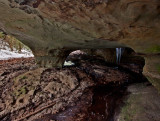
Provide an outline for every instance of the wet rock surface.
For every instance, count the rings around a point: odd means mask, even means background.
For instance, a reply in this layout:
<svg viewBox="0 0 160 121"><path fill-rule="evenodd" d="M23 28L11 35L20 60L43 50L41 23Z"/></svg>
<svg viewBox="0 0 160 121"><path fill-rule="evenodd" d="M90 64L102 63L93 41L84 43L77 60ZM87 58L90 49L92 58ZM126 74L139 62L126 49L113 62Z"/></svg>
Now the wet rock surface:
<svg viewBox="0 0 160 121"><path fill-rule="evenodd" d="M87 57L79 54L79 60L74 59L74 55L71 60L74 60L75 64L74 66L65 66L62 68L38 68L35 64L34 58L22 59L14 59L0 62L1 69L0 84L1 88L0 99L0 120L4 121L13 120L21 121L22 120L49 121L47 120L72 121L78 120L81 121L94 121L98 121L115 120L119 113L121 104L122 104L124 97L128 94L126 90L128 83L136 82L140 82L146 79L139 73L129 72L117 65L111 65L104 62L100 59L93 57ZM137 68L140 72L141 69L142 68Z"/></svg>
<svg viewBox="0 0 160 121"><path fill-rule="evenodd" d="M127 91L129 94L125 98L124 104L118 116L117 115L117 120L122 121L159 121L160 119L160 96L158 92L150 83L146 82L145 83L141 83L133 84L127 87Z"/></svg>
<svg viewBox="0 0 160 121"><path fill-rule="evenodd" d="M23 59L14 59L10 60L0 61L1 70L0 71L0 111L0 120L5 121L14 120L19 121L23 120L36 121L49 121L47 120L70 121L115 121L119 119L126 121L123 117L119 118L119 117L124 115L120 113L124 111L122 107L125 103L126 105L125 101L130 93L128 86L130 84L139 82L146 81L142 74L142 70L141 66L129 66L120 65L115 65L105 62L100 58L94 56L89 56L84 54L74 55L69 56L67 61L71 61L76 64L72 66L65 66L62 68L39 68L37 67L33 58ZM158 121L157 114L154 109L152 113L157 115L156 116L152 115L154 120L155 119ZM150 100L153 105L158 104L158 101L154 101ZM147 100L148 95L146 95L145 98ZM158 99L158 95L152 95L157 96L156 100ZM145 105L146 107L149 103ZM137 121L136 119L132 121ZM146 113L148 114L152 112Z"/></svg>

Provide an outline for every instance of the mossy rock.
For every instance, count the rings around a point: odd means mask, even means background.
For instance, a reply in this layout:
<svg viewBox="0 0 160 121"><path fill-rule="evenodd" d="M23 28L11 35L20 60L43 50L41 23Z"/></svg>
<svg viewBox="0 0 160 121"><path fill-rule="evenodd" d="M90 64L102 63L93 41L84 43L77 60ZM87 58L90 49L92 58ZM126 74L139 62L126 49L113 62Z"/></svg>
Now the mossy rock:
<svg viewBox="0 0 160 121"><path fill-rule="evenodd" d="M14 91L14 96L17 98L22 95L28 94L27 93L27 88L28 87L24 86L19 89Z"/></svg>
<svg viewBox="0 0 160 121"><path fill-rule="evenodd" d="M160 93L160 55L151 55L149 56L145 56L145 65L143 71L143 73L147 78L158 90Z"/></svg>
<svg viewBox="0 0 160 121"><path fill-rule="evenodd" d="M155 45L147 49L146 50L147 53L153 53L151 54L156 53L160 53L160 46L159 45Z"/></svg>
<svg viewBox="0 0 160 121"><path fill-rule="evenodd" d="M34 90L35 90L37 85L40 84L40 77L43 70L42 68L40 68L30 71L27 72L20 75L14 79L13 90L14 90L13 95L17 98L28 93L29 91Z"/></svg>
<svg viewBox="0 0 160 121"><path fill-rule="evenodd" d="M153 120L158 121L160 120L160 101L160 95L159 95L157 90L151 85L147 82L148 83L134 84L128 87L129 94L125 101L125 103L123 107L122 107L119 115L118 118L119 121L155 121Z"/></svg>

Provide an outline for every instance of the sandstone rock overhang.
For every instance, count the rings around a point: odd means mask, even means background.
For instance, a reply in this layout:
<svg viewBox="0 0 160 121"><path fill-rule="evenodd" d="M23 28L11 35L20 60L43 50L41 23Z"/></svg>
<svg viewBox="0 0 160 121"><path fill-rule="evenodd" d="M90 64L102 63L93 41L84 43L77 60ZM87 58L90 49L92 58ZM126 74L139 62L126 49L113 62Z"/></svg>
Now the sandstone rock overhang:
<svg viewBox="0 0 160 121"><path fill-rule="evenodd" d="M14 36L30 47L38 61L41 66L51 67L56 66L61 66L63 63L66 57L71 51L79 49L99 49L121 47L129 46L138 52L146 53L148 49L152 48L154 46L160 46L160 1L158 0L101 0L78 0L74 1L66 0L0 0L0 29L5 32Z"/></svg>

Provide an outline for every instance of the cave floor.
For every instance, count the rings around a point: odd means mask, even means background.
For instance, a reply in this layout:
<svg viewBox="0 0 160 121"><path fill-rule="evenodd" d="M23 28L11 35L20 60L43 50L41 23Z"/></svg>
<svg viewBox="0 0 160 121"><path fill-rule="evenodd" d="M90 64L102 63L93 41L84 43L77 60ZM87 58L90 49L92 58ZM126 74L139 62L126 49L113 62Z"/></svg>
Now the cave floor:
<svg viewBox="0 0 160 121"><path fill-rule="evenodd" d="M128 67L127 64L127 69L118 66L107 64L103 64L100 61L86 60L81 59L81 63L77 63L77 66L67 66L61 69L59 68L39 68L36 66L34 58L22 58L18 59L15 59L0 61L0 120L5 121L13 121L11 120L19 121L23 120L32 121L46 121L50 120L61 121L126 121L152 121L150 120L159 121L160 119L160 96L157 91L140 73L136 73L139 68L135 65L131 71L127 71Z"/></svg>

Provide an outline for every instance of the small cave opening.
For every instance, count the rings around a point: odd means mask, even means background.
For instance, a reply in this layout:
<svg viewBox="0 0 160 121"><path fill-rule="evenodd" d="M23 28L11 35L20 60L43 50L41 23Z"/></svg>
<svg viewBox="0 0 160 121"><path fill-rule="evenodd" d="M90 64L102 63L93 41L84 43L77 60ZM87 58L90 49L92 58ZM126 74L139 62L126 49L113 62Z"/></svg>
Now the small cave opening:
<svg viewBox="0 0 160 121"><path fill-rule="evenodd" d="M94 61L99 61L102 63L100 64L114 65L114 66L127 68L128 65L128 69L129 69L135 72L142 72L143 70L144 64L145 66L145 61L143 57L139 56L133 49L126 47L127 48L121 47L117 48L113 48L101 49L88 49L76 50L70 53L66 59L64 65L65 66L72 66L76 64L80 64L83 60ZM137 71L136 69L137 67Z"/></svg>
<svg viewBox="0 0 160 121"><path fill-rule="evenodd" d="M76 64L76 60L80 60L81 57L87 54L88 53L83 52L85 51L79 50L74 50L76 51L72 51L67 57L65 61L63 66L65 67L70 66L74 66Z"/></svg>

